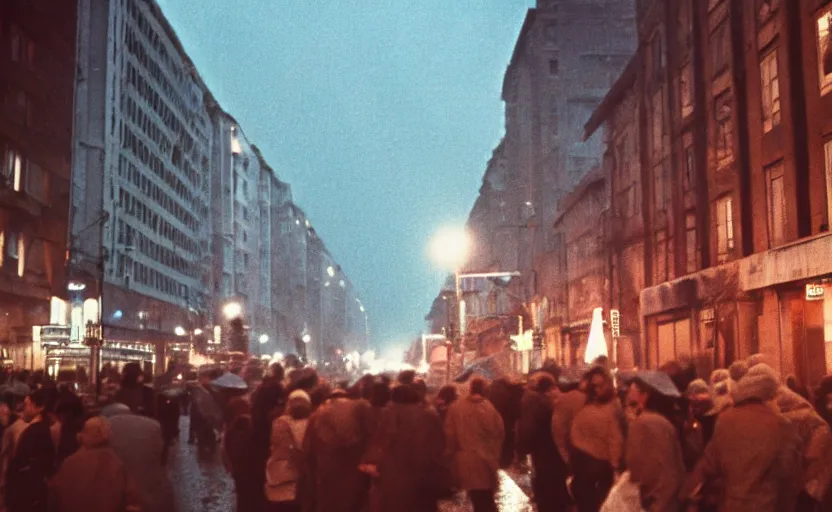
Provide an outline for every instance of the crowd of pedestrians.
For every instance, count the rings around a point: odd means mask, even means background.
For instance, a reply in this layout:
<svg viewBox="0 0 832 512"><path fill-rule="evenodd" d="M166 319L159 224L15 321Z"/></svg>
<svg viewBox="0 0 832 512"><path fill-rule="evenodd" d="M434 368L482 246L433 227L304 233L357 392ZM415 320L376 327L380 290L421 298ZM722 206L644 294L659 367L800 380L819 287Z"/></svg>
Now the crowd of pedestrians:
<svg viewBox="0 0 832 512"><path fill-rule="evenodd" d="M698 379L691 367L672 363L657 371L611 373L603 360L568 379L556 365L547 365L521 381L506 376L490 382L476 376L463 384L446 386L432 394L414 372L403 372L396 377L366 376L353 383L328 383L312 369L272 366L252 390L226 394L212 385L222 372L209 368L186 393L170 394L150 386L137 365L127 365L120 374L108 373L109 397L101 407L86 407L72 384L57 384L41 374L16 373L0 389L0 512L119 511L174 511L173 490L164 468L169 444L178 437L179 411L190 409L191 428L187 436L203 453L219 449L235 485L238 512L328 512L436 512L441 502L464 490L475 512L497 510L498 469L527 461L531 462L533 499L538 511L767 512L831 510L832 454L832 378L826 378L811 394L790 379L782 380L758 355ZM629 509L621 497L631 487L638 501Z"/></svg>

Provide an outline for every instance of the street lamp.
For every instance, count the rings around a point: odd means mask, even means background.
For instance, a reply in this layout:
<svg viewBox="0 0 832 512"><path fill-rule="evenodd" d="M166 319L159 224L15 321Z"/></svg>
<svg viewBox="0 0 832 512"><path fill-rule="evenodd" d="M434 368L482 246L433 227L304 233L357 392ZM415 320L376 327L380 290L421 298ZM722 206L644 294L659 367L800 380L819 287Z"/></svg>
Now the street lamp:
<svg viewBox="0 0 832 512"><path fill-rule="evenodd" d="M259 342L260 344L264 344L268 342L269 340L269 336L266 334L261 334L259 338Z"/></svg>
<svg viewBox="0 0 832 512"><path fill-rule="evenodd" d="M303 342L307 344L311 342L312 339L310 334L306 333L307 334L303 334L302 338L301 338Z"/></svg>
<svg viewBox="0 0 832 512"><path fill-rule="evenodd" d="M239 317L242 313L242 305L238 302L229 302L223 306L223 315L229 320Z"/></svg>
<svg viewBox="0 0 832 512"><path fill-rule="evenodd" d="M460 347L461 359L461 365L464 365L464 354L463 337L465 329L465 303L462 297L460 282L461 268L467 261L471 244L470 236L464 228L446 228L437 233L431 243L430 249L433 260L442 266L454 269L455 290L458 318L457 323L458 327L457 332L458 343ZM450 376L452 353L452 345L448 343L448 359L446 380L450 382Z"/></svg>
<svg viewBox="0 0 832 512"><path fill-rule="evenodd" d="M174 330L175 335L180 336L180 337L185 335L186 333L185 329L181 326L177 326Z"/></svg>

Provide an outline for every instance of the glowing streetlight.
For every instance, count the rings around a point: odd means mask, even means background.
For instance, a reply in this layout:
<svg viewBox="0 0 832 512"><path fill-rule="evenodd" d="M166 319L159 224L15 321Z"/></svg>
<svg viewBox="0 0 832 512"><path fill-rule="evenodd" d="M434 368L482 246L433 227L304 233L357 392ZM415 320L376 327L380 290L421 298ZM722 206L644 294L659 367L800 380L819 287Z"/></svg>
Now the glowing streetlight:
<svg viewBox="0 0 832 512"><path fill-rule="evenodd" d="M432 259L437 263L450 269L457 271L464 265L468 258L471 245L471 240L469 235L464 228L445 228L437 233L430 245L430 251Z"/></svg>
<svg viewBox="0 0 832 512"><path fill-rule="evenodd" d="M185 329L183 327L179 326L178 326L176 328L175 326L174 333L178 336L184 336L186 333Z"/></svg>
<svg viewBox="0 0 832 512"><path fill-rule="evenodd" d="M302 338L301 338L304 343L310 343L312 339L310 334L306 333L307 334L303 334Z"/></svg>
<svg viewBox="0 0 832 512"><path fill-rule="evenodd" d="M259 342L260 344L264 344L268 342L269 340L269 336L266 334L261 334L259 338Z"/></svg>
<svg viewBox="0 0 832 512"><path fill-rule="evenodd" d="M335 275L335 271L334 267L330 266L327 269L327 273L329 276L330 277L334 277Z"/></svg>
<svg viewBox="0 0 832 512"><path fill-rule="evenodd" d="M239 317L242 313L242 305L238 302L230 302L225 304L223 308L223 315L229 320Z"/></svg>
<svg viewBox="0 0 832 512"><path fill-rule="evenodd" d="M203 334L203 330L199 328L198 328L193 331L194 335L199 336Z"/></svg>

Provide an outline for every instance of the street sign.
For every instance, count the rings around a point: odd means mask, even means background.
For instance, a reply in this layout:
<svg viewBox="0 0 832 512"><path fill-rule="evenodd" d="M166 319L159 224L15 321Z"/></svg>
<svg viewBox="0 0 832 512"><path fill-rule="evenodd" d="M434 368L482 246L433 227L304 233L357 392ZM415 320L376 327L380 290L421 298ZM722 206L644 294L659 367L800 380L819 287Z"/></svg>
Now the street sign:
<svg viewBox="0 0 832 512"><path fill-rule="evenodd" d="M806 301L816 301L824 299L824 287L819 284L806 284Z"/></svg>
<svg viewBox="0 0 832 512"><path fill-rule="evenodd" d="M611 333L614 338L620 337L620 311L616 309L612 309L610 312L610 317Z"/></svg>

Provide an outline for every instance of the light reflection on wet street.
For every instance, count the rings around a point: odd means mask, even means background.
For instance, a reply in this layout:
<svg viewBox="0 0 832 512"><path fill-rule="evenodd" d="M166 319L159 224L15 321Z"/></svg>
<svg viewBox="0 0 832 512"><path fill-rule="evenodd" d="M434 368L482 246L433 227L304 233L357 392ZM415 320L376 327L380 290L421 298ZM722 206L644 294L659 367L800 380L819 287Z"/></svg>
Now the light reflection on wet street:
<svg viewBox="0 0 832 512"><path fill-rule="evenodd" d="M196 446L187 444L188 418L183 416L180 426L180 440L171 447L171 455L168 466L170 477L176 493L178 512L229 512L234 510L235 504L234 484L223 465L219 445L214 455L200 458ZM499 510L503 512L531 512L535 509L521 487L528 488L528 476L513 470L509 473L500 471L500 487L497 499ZM440 507L440 512L466 512L472 509L462 493L455 500L443 502Z"/></svg>

